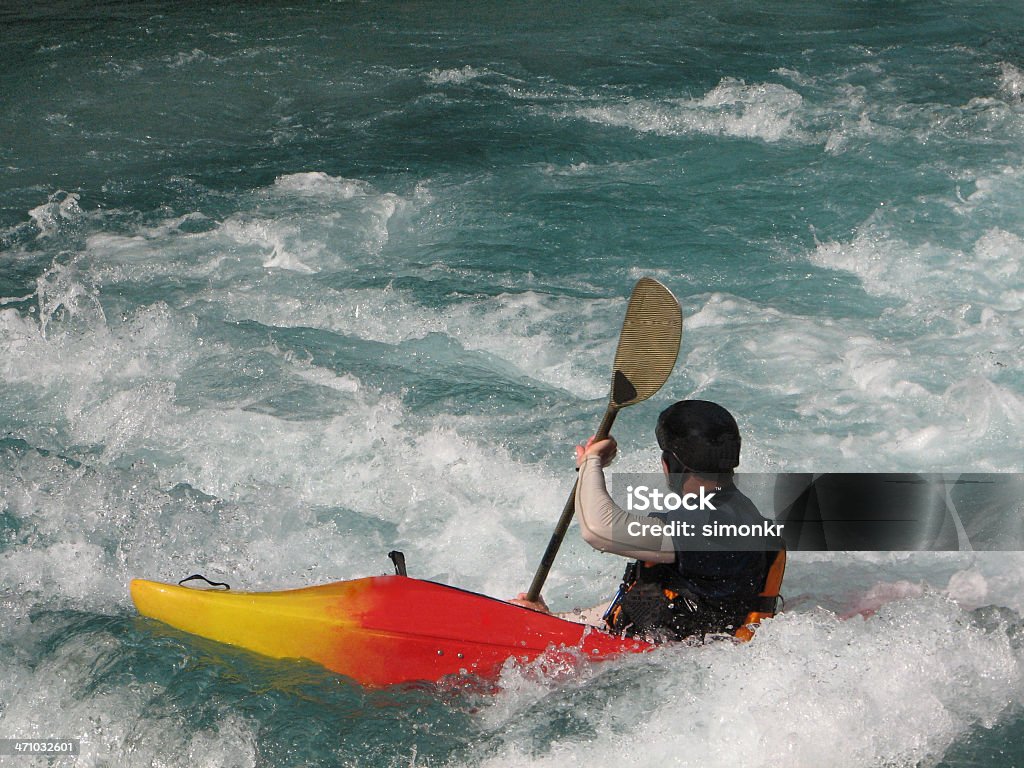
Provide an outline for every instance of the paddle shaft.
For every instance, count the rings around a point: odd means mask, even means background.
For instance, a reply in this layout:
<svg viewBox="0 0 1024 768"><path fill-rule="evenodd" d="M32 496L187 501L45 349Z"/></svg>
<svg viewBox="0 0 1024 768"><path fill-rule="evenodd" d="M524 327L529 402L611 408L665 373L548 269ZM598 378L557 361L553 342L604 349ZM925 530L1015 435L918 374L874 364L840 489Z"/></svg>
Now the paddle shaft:
<svg viewBox="0 0 1024 768"><path fill-rule="evenodd" d="M677 359L682 331L682 315L678 302L668 289L652 278L643 277L636 283L630 297L616 350L609 401L603 420L594 437L595 441L607 438L619 410L649 398L668 380ZM545 581L573 517L578 483L578 479L568 499L526 596L531 603L538 601Z"/></svg>
<svg viewBox="0 0 1024 768"><path fill-rule="evenodd" d="M578 478L568 498L561 515L525 598L533 603L538 600L551 567L554 562L575 511L575 501L578 484ZM615 419L620 408L610 402L600 426L594 436L594 442L608 438Z"/></svg>

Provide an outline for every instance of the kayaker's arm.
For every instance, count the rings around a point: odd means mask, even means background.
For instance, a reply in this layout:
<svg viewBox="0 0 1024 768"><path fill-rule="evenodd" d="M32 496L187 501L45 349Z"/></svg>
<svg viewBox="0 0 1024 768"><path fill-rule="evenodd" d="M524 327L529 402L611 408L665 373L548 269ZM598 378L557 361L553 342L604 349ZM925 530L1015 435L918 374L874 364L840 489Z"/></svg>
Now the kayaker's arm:
<svg viewBox="0 0 1024 768"><path fill-rule="evenodd" d="M671 537L644 532L651 524L661 522L654 518L633 514L621 509L608 494L602 469L602 459L598 452L585 454L580 463L575 506L583 537L586 542L597 550L650 562L671 563L675 561L675 547ZM623 535L635 531L637 535ZM637 523L630 528L630 523Z"/></svg>

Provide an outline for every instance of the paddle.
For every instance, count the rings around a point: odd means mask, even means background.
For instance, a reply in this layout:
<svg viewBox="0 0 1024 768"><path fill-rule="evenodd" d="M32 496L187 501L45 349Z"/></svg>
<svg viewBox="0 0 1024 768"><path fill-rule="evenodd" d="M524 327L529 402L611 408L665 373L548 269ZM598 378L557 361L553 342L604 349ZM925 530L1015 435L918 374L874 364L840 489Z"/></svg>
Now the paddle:
<svg viewBox="0 0 1024 768"><path fill-rule="evenodd" d="M604 417L594 437L595 441L607 438L619 410L647 399L659 390L672 372L679 352L682 330L682 313L677 301L670 291L654 279L643 277L637 283L630 297L614 361L610 398ZM525 598L532 602L536 602L574 514L577 485L574 485Z"/></svg>

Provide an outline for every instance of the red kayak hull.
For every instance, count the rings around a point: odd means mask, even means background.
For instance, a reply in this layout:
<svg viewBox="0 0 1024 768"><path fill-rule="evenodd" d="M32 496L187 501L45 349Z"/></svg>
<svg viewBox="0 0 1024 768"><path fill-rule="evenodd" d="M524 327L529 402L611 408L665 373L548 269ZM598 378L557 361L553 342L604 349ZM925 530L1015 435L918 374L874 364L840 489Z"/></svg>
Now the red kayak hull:
<svg viewBox="0 0 1024 768"><path fill-rule="evenodd" d="M415 681L439 681L451 675L471 675L488 679L496 678L509 658L526 663L543 655L553 661L582 658L602 659L621 654L647 651L655 646L637 640L617 637L602 630L445 585L399 576L378 576L294 590L254 593L202 590L141 580L131 582L132 597L140 613L190 633L275 658L308 659L367 686L379 687Z"/></svg>

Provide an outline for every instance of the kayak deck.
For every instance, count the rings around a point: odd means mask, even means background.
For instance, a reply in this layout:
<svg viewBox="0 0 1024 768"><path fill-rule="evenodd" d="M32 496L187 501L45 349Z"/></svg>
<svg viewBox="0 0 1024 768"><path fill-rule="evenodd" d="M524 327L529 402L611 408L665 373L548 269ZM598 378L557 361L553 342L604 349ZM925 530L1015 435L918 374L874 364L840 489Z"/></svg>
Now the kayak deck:
<svg viewBox="0 0 1024 768"><path fill-rule="evenodd" d="M468 674L495 678L508 658L528 661L546 653L579 655L599 659L629 652L642 652L654 647L642 641L614 636L590 626L548 615L465 590L402 576L380 576L270 593L204 590L138 579L131 582L131 596L140 614L186 632L274 658L308 659L364 685L377 687L412 681L436 681L448 675Z"/></svg>

